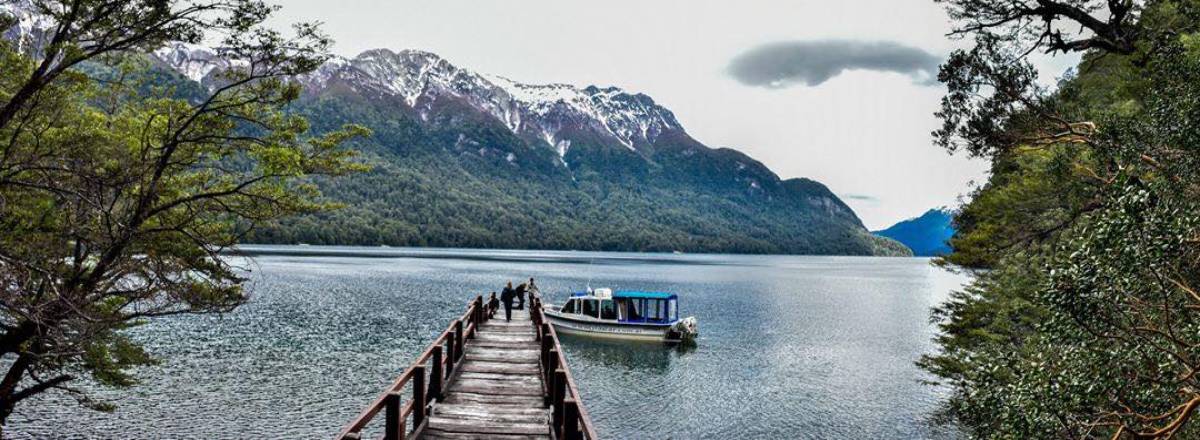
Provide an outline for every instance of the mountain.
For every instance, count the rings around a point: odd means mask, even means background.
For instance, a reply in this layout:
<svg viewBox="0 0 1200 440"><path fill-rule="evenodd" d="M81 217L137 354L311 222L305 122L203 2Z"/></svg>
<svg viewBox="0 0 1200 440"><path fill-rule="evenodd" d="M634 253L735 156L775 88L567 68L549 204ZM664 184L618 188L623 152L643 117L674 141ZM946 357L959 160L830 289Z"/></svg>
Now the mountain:
<svg viewBox="0 0 1200 440"><path fill-rule="evenodd" d="M930 210L918 217L902 221L886 229L874 232L877 235L893 239L907 246L916 256L935 256L949 254L952 250L947 241L956 233L952 224L953 217L952 213L944 208Z"/></svg>
<svg viewBox="0 0 1200 440"><path fill-rule="evenodd" d="M908 252L898 243L870 234L850 208L822 184L808 179L781 179L761 163L733 149L708 147L691 137L671 112L648 96L612 87L525 84L499 76L474 73L427 51L375 49L351 58L333 58L314 72L298 78L306 93L293 109L307 116L314 131L321 132L354 122L371 128L375 135L351 144L374 169L370 172L334 180L316 179L325 197L343 203L345 208L260 226L251 238L256 242L286 243L604 250L889 255ZM204 46L176 43L149 54L159 68L172 74L179 83L213 87L219 72L237 64ZM30 47L36 47L38 20L21 18L6 34L19 33Z"/></svg>

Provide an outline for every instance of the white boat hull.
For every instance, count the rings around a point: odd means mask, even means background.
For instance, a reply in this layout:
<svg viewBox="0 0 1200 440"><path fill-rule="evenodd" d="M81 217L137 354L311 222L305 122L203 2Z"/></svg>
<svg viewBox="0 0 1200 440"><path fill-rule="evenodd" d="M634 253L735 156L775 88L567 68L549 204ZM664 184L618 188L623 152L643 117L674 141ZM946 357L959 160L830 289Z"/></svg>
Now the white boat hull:
<svg viewBox="0 0 1200 440"><path fill-rule="evenodd" d="M560 333L607 339L630 340L652 342L678 342L682 339L678 335L671 331L672 324L615 323L610 321L604 321L584 316L568 316L543 308L544 315L551 324L555 326L556 331Z"/></svg>

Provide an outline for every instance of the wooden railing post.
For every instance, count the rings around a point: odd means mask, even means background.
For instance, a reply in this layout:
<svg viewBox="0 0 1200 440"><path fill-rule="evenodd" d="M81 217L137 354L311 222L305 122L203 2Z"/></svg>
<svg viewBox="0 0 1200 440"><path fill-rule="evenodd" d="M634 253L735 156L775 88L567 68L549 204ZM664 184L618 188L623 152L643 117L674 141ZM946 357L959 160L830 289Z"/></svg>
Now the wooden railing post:
<svg viewBox="0 0 1200 440"><path fill-rule="evenodd" d="M478 326L485 320L484 316L485 316L483 304L483 299L482 295L476 296L475 305L475 314L476 333L479 329Z"/></svg>
<svg viewBox="0 0 1200 440"><path fill-rule="evenodd" d="M443 367L443 356L442 347L440 344L432 347L431 356L431 367L428 396L428 400L441 399L442 395L443 380L444 376Z"/></svg>
<svg viewBox="0 0 1200 440"><path fill-rule="evenodd" d="M454 350L453 348L454 344L453 339L448 337L445 342L446 350L445 349L446 357L446 370L444 373L447 378L453 372L455 365L455 359L453 355Z"/></svg>
<svg viewBox="0 0 1200 440"><path fill-rule="evenodd" d="M413 413L412 411L414 429L419 428L424 421L426 412L425 383L425 370L424 366L415 366L413 369L412 383L413 401Z"/></svg>
<svg viewBox="0 0 1200 440"><path fill-rule="evenodd" d="M454 356L456 360L460 359L463 355L463 324L461 320L456 320L454 324L454 329L455 349Z"/></svg>
<svg viewBox="0 0 1200 440"><path fill-rule="evenodd" d="M579 410L578 401L573 398L564 399L563 410L563 422L562 433L559 438L566 440L581 440L582 436L579 430Z"/></svg>
<svg viewBox="0 0 1200 440"><path fill-rule="evenodd" d="M567 382L565 370L559 369L554 370L554 393L552 403L552 423L558 438L562 438L563 406Z"/></svg>
<svg viewBox="0 0 1200 440"><path fill-rule="evenodd" d="M385 398L385 440L403 440L405 428L404 424L404 420L401 415L402 401L401 393L396 392L389 392Z"/></svg>
<svg viewBox="0 0 1200 440"><path fill-rule="evenodd" d="M548 362L544 371L544 377L543 379L547 385L547 389L548 393L545 397L545 402L547 407L551 407L554 402L554 396L556 392L555 386L558 386L554 381L554 373L557 368L557 349L551 348L549 351L547 358Z"/></svg>
<svg viewBox="0 0 1200 440"><path fill-rule="evenodd" d="M545 324L538 330L542 335L540 351L541 353L540 358L543 375L543 380L549 377L548 373L550 371L550 352L552 348L553 342L549 337L549 333L545 330Z"/></svg>

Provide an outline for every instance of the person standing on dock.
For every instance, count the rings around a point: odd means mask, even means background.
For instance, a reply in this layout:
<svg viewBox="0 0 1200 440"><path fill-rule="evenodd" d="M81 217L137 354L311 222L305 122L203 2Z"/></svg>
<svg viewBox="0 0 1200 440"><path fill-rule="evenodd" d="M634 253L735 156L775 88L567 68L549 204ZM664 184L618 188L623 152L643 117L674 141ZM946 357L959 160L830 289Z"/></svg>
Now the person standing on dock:
<svg viewBox="0 0 1200 440"><path fill-rule="evenodd" d="M511 315L515 293L510 280L501 293L501 300L504 304L506 321L511 321Z"/></svg>
<svg viewBox="0 0 1200 440"><path fill-rule="evenodd" d="M498 310L500 301L498 300L496 292L493 291L487 304L488 308L488 317L489 319L494 317L497 310Z"/></svg>
<svg viewBox="0 0 1200 440"><path fill-rule="evenodd" d="M527 286L523 283L515 288L514 292L517 300L519 300L519 305L515 308L519 310L524 310L525 304L525 299Z"/></svg>

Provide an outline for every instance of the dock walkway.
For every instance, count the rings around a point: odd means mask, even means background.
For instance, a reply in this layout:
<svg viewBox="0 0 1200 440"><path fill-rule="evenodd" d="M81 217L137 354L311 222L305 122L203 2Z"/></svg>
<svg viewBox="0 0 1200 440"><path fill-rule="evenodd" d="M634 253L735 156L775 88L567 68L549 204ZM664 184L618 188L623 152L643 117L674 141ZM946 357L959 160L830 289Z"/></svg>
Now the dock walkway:
<svg viewBox="0 0 1200 440"><path fill-rule="evenodd" d="M463 317L454 321L398 379L339 434L338 439L351 440L364 438L364 432L381 432L385 440L418 439L506 439L510 440L567 439L597 439L590 420L579 399L578 393L560 348L556 332L542 317L539 297L531 295L527 310L513 310L512 321L504 321L502 309L490 320L481 296L472 301ZM374 419L383 412L382 423ZM382 425L372 428L372 421Z"/></svg>

